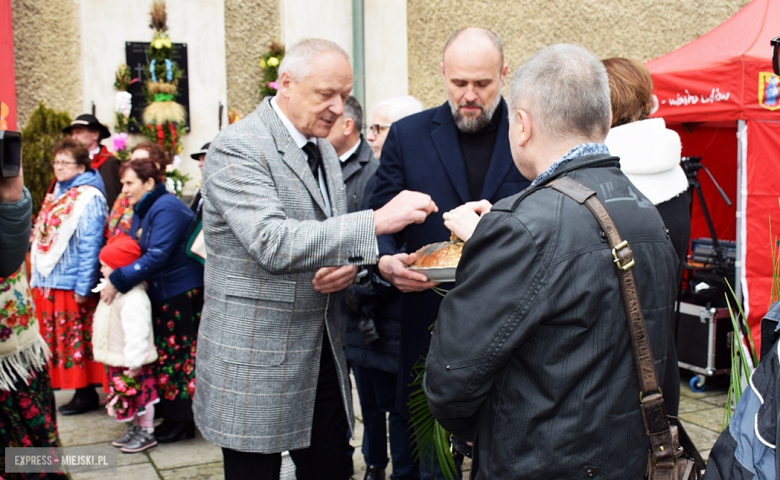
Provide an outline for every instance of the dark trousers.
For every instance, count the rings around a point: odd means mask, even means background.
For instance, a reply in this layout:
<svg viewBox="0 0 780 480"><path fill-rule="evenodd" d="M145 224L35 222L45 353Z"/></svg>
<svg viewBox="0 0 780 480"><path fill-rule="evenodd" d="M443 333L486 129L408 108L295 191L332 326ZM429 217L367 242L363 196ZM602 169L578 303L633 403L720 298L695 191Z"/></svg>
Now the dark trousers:
<svg viewBox="0 0 780 480"><path fill-rule="evenodd" d="M386 414L390 414L388 420L393 471L390 479L395 480L415 480L420 479L417 464L414 460L407 422L402 418L395 407L397 374L362 367L352 364L353 371L359 396L364 423L364 431L362 451L367 465L384 469L388 465Z"/></svg>
<svg viewBox="0 0 780 480"><path fill-rule="evenodd" d="M350 476L344 460L347 455L348 441L344 433L349 428L339 385L338 375L329 340L325 333L323 344L312 425L310 447L305 449L290 451L290 455L296 466L296 475L298 480L347 480ZM281 453L268 454L239 451L223 448L225 480L278 480L280 476Z"/></svg>

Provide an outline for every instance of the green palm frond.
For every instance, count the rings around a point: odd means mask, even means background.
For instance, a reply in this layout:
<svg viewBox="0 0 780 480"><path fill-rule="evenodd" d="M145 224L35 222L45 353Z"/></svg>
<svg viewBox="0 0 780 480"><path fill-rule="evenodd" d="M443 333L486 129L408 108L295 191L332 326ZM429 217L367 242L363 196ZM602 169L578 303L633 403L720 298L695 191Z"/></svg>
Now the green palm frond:
<svg viewBox="0 0 780 480"><path fill-rule="evenodd" d="M427 399L423 387L423 379L425 368L425 357L421 356L413 367L414 380L410 385L416 387L410 395L408 403L411 418L410 425L411 436L414 444L413 452L417 460L429 456L432 466L434 461L438 463L445 480L455 480L457 473L457 468L452 454L450 450L450 435L433 416L428 407Z"/></svg>

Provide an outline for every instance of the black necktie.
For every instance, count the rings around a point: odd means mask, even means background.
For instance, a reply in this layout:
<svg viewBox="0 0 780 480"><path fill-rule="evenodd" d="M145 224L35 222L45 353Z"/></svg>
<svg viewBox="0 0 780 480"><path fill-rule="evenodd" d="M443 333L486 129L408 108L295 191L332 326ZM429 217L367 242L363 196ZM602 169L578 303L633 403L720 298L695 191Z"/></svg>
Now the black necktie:
<svg viewBox="0 0 780 480"><path fill-rule="evenodd" d="M302 149L308 157L308 163L316 181L319 182L319 169L321 161L320 153L318 148L315 144L311 142L307 142Z"/></svg>

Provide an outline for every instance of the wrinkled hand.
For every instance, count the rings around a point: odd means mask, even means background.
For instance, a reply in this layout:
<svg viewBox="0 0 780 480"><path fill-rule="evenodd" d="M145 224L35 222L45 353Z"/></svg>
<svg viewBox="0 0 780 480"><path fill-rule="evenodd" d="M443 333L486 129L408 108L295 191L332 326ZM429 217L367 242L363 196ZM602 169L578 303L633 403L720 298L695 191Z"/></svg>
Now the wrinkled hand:
<svg viewBox="0 0 780 480"><path fill-rule="evenodd" d="M316 272L312 283L316 291L325 294L333 293L342 290L347 287L352 283L357 272L357 267L350 265L338 267L325 267L320 269Z"/></svg>
<svg viewBox="0 0 780 480"><path fill-rule="evenodd" d="M379 235L398 232L408 225L414 223L422 223L429 214L438 211L438 208L429 195L418 192L404 190L397 195L392 199L383 207L374 212L375 234Z"/></svg>
<svg viewBox="0 0 780 480"><path fill-rule="evenodd" d="M492 204L486 200L481 200L476 202L469 202L443 214L444 224L447 228L465 242L470 239L482 215L490 211Z"/></svg>
<svg viewBox="0 0 780 480"><path fill-rule="evenodd" d="M407 266L413 263L416 259L416 254L410 254L400 253L392 256L388 255L381 257L378 266L381 274L387 281L391 283L402 292L417 292L426 290L438 285L438 283L429 281L427 277L421 273L408 269Z"/></svg>
<svg viewBox="0 0 780 480"><path fill-rule="evenodd" d="M87 302L88 298L88 297L83 296L76 294L74 294L74 298L75 302L79 305L82 305Z"/></svg>
<svg viewBox="0 0 780 480"><path fill-rule="evenodd" d="M106 279L106 284L100 292L100 297L102 301L109 305L111 304L114 298L118 292L109 279Z"/></svg>

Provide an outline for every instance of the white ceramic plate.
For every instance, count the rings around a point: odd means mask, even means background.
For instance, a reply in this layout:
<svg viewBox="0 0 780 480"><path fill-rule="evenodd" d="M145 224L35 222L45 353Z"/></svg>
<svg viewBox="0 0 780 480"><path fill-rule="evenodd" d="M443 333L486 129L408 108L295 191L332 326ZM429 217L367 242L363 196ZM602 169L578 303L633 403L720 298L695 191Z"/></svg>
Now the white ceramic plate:
<svg viewBox="0 0 780 480"><path fill-rule="evenodd" d="M410 269L426 275L429 280L435 282L454 282L456 277L456 267L431 267L427 268L407 267Z"/></svg>

